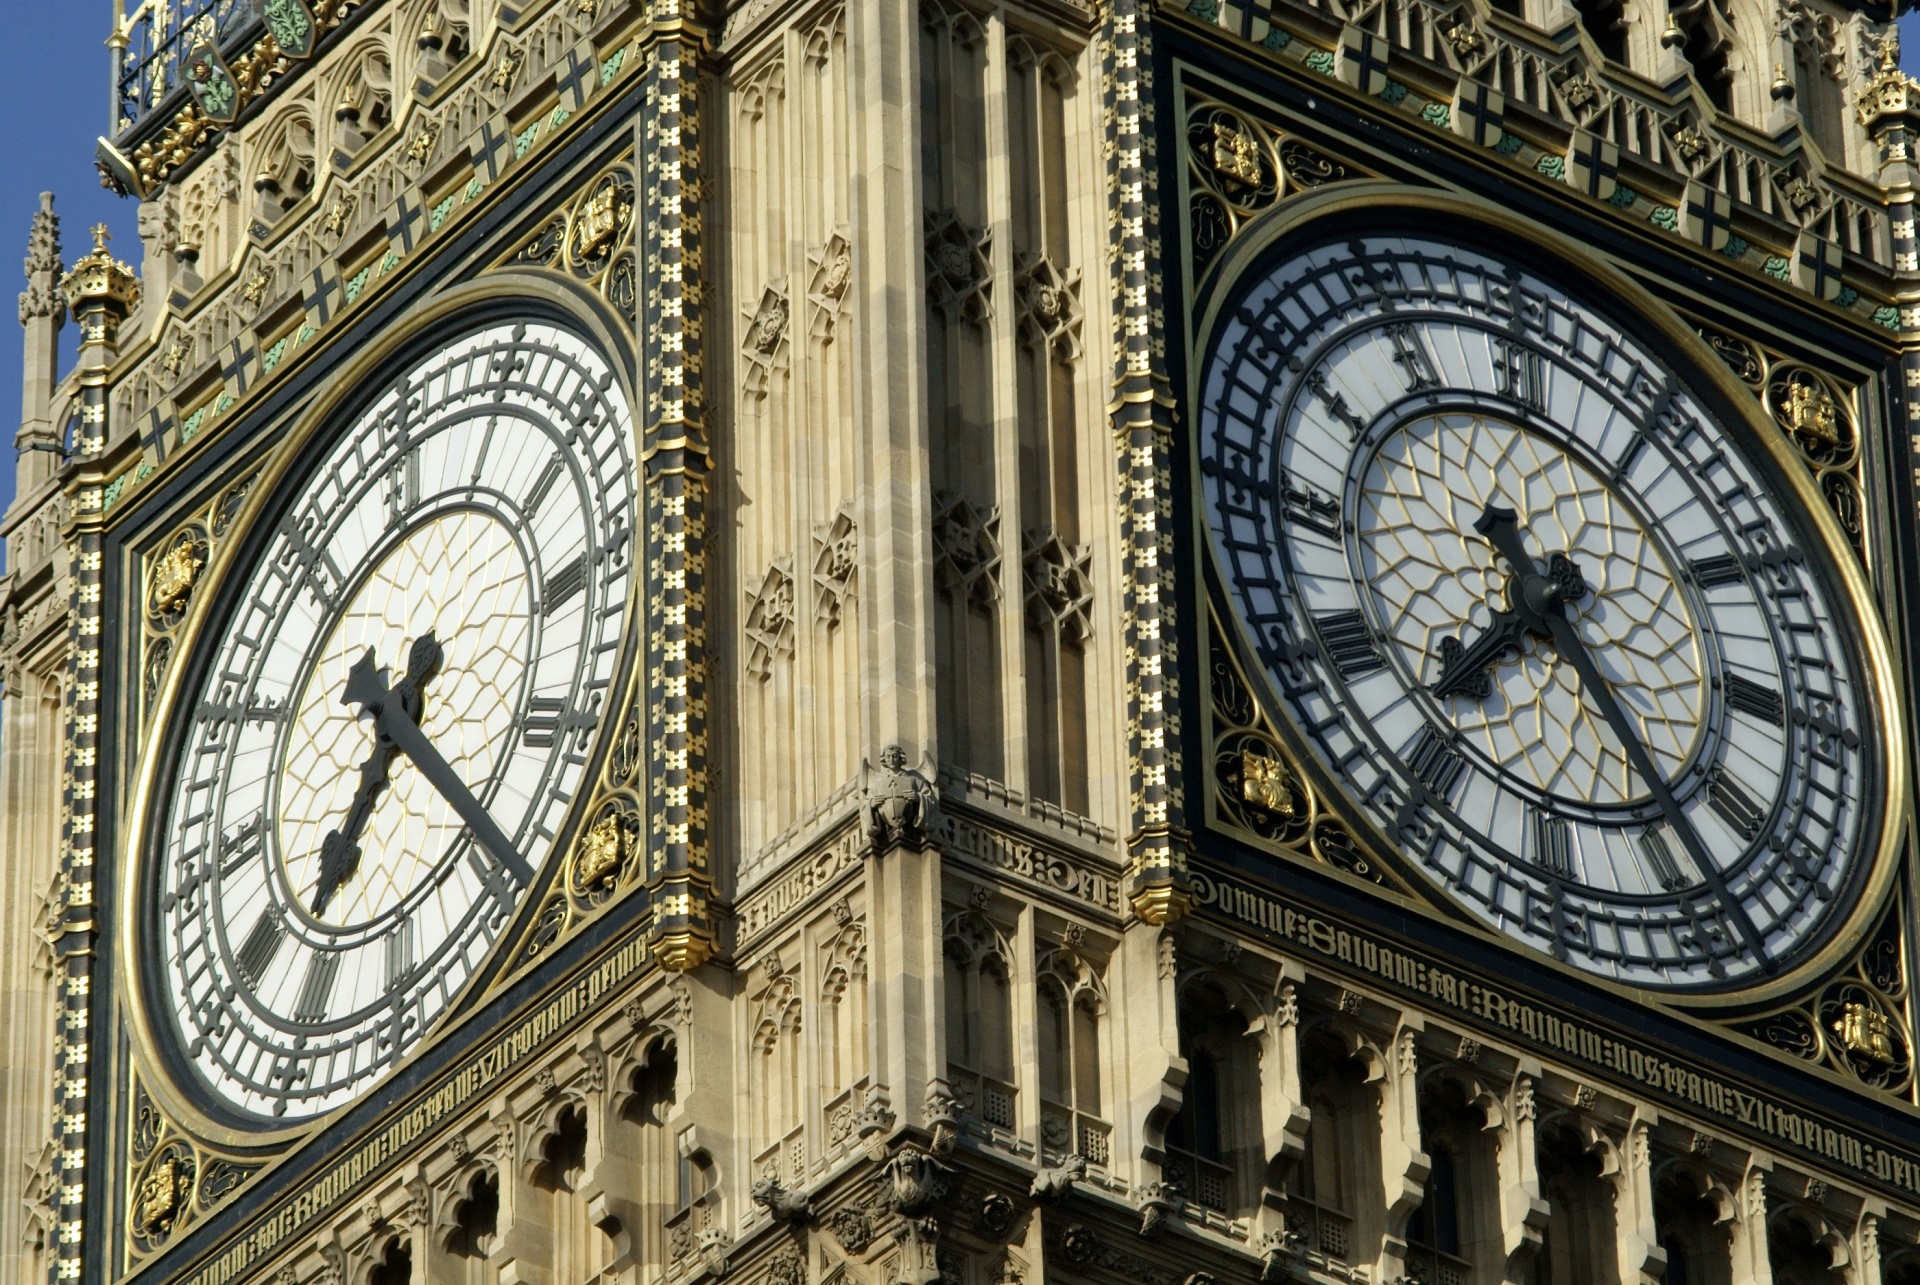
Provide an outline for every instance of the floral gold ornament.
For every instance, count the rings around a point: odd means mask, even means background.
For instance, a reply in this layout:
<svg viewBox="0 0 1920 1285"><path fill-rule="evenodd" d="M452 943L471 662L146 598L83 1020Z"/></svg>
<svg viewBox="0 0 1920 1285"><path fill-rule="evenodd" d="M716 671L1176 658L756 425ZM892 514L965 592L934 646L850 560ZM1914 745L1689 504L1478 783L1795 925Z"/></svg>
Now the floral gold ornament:
<svg viewBox="0 0 1920 1285"><path fill-rule="evenodd" d="M583 887L593 887L608 881L617 870L625 855L625 834L620 813L610 812L601 817L588 831L582 839L575 868L577 882Z"/></svg>
<svg viewBox="0 0 1920 1285"><path fill-rule="evenodd" d="M148 579L147 610L151 623L162 629L171 628L185 612L193 589L208 559L209 547L204 533L197 527L189 527L175 534L154 562Z"/></svg>
<svg viewBox="0 0 1920 1285"><path fill-rule="evenodd" d="M1246 803L1283 819L1292 819L1296 807L1295 795L1288 782L1285 768L1278 759L1251 749L1243 752L1241 764L1242 798Z"/></svg>
<svg viewBox="0 0 1920 1285"><path fill-rule="evenodd" d="M575 260L585 260L598 255L607 248L624 229L630 217L630 209L617 182L604 181L598 184L576 217L573 240Z"/></svg>
<svg viewBox="0 0 1920 1285"><path fill-rule="evenodd" d="M1259 145L1251 135L1224 121L1215 121L1213 127L1212 163L1216 172L1233 181L1249 187L1257 187L1261 182L1263 172Z"/></svg>
<svg viewBox="0 0 1920 1285"><path fill-rule="evenodd" d="M143 1177L135 1194L135 1216L138 1223L151 1231L164 1232L170 1230L182 1204L187 1184L182 1159L172 1154L165 1154Z"/></svg>
<svg viewBox="0 0 1920 1285"><path fill-rule="evenodd" d="M1841 1016L1833 1024L1834 1032L1845 1049L1882 1065L1891 1065L1896 1061L1891 1021L1878 1009L1861 1002L1849 1002L1844 1005Z"/></svg>
<svg viewBox="0 0 1920 1285"><path fill-rule="evenodd" d="M1830 392L1816 382L1795 382L1790 386L1783 407L1783 413L1790 431L1819 443L1831 445L1841 442L1838 406Z"/></svg>

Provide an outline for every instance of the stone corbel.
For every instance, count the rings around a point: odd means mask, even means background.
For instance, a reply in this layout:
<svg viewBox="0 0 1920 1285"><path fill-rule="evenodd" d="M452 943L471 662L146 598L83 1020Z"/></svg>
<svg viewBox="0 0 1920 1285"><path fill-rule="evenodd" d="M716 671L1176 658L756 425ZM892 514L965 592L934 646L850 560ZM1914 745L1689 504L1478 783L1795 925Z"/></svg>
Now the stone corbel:
<svg viewBox="0 0 1920 1285"><path fill-rule="evenodd" d="M1658 1285L1665 1280L1666 1256L1660 1242L1655 1216L1651 1156L1651 1119L1646 1111L1637 1109L1627 1128L1623 1146L1619 1150L1616 1171L1608 1175L1615 1187L1616 1256L1625 1285Z"/></svg>
<svg viewBox="0 0 1920 1285"><path fill-rule="evenodd" d="M1771 1168L1770 1160L1756 1156L1751 1162L1734 1197L1734 1212L1731 1222L1732 1285L1772 1285L1773 1279L1768 1247L1766 1190Z"/></svg>
<svg viewBox="0 0 1920 1285"><path fill-rule="evenodd" d="M1540 1195L1536 1150L1537 1107L1533 1093L1542 1067L1524 1059L1509 1092L1506 1113L1507 1125L1498 1154L1502 1240L1507 1280L1525 1279L1530 1265L1542 1246L1550 1206Z"/></svg>
<svg viewBox="0 0 1920 1285"><path fill-rule="evenodd" d="M1286 1185L1291 1170L1304 1153L1309 1136L1310 1111L1304 1101L1300 1070L1298 988L1304 981L1304 970L1291 961L1284 963L1273 993L1266 998L1266 1010L1253 1031L1259 1042L1263 1151L1266 1162L1260 1226L1268 1235L1285 1232L1284 1209Z"/></svg>

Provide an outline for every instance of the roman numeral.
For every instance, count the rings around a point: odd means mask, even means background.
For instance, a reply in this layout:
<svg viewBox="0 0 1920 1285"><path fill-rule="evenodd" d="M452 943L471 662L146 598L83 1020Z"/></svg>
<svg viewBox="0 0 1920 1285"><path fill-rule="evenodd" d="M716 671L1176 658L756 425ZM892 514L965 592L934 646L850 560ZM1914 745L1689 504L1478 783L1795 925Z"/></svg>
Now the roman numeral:
<svg viewBox="0 0 1920 1285"><path fill-rule="evenodd" d="M1441 382L1431 357L1420 336L1411 323L1401 322L1387 325L1385 330L1395 349L1393 360L1401 366L1408 392L1418 392L1439 386Z"/></svg>
<svg viewBox="0 0 1920 1285"><path fill-rule="evenodd" d="M1674 891L1686 886L1689 882L1682 874L1662 827L1656 826L1641 832L1636 838L1636 845L1644 862L1651 871L1660 887L1669 891Z"/></svg>
<svg viewBox="0 0 1920 1285"><path fill-rule="evenodd" d="M409 981L413 974L413 924L411 920L402 920L386 939L386 967L387 987L389 991L399 988Z"/></svg>
<svg viewBox="0 0 1920 1285"><path fill-rule="evenodd" d="M1711 588L1740 581L1745 577L1741 560L1733 554L1723 554L1695 561L1690 565L1690 572L1696 584L1702 588Z"/></svg>
<svg viewBox="0 0 1920 1285"><path fill-rule="evenodd" d="M219 861L222 878L226 877L260 856L264 845L264 815L257 813L229 834L222 836L219 843Z"/></svg>
<svg viewBox="0 0 1920 1285"><path fill-rule="evenodd" d="M1339 540L1339 516L1340 508L1338 499L1295 480L1287 470L1281 469L1279 479L1283 516L1289 522L1317 532L1336 542Z"/></svg>
<svg viewBox="0 0 1920 1285"><path fill-rule="evenodd" d="M1716 767L1709 777L1708 802L1734 832L1749 840L1758 835L1765 817L1761 808L1724 769Z"/></svg>
<svg viewBox="0 0 1920 1285"><path fill-rule="evenodd" d="M1366 420L1352 410L1348 405L1343 394L1330 390L1325 370L1316 370L1306 377L1306 384L1332 415L1346 425L1355 440L1366 429Z"/></svg>
<svg viewBox="0 0 1920 1285"><path fill-rule="evenodd" d="M1544 359L1539 351L1522 342L1497 338L1494 342L1496 353L1495 375L1497 392L1538 412L1546 409Z"/></svg>
<svg viewBox="0 0 1920 1285"><path fill-rule="evenodd" d="M256 987L267 972L279 950L285 934L285 925L270 906L263 910L235 956L235 966L242 979L251 987Z"/></svg>
<svg viewBox="0 0 1920 1285"><path fill-rule="evenodd" d="M1528 815L1533 863L1560 877L1569 877L1572 873L1570 824L1564 819L1539 811L1530 811Z"/></svg>
<svg viewBox="0 0 1920 1285"><path fill-rule="evenodd" d="M585 555L581 554L548 578L543 586L542 599L542 615L551 616L572 597L584 588L586 580Z"/></svg>
<svg viewBox="0 0 1920 1285"><path fill-rule="evenodd" d="M419 460L417 451L410 451L393 466L388 479L388 494L391 523L398 524L418 506L420 498L420 483Z"/></svg>
<svg viewBox="0 0 1920 1285"><path fill-rule="evenodd" d="M535 748L549 748L553 745L562 722L566 706L563 698L535 697L530 699L528 712L523 723L523 744Z"/></svg>
<svg viewBox="0 0 1920 1285"><path fill-rule="evenodd" d="M1465 762L1454 748L1429 724L1423 724L1404 760L1409 769L1437 795L1444 800L1448 798L1466 767Z"/></svg>
<svg viewBox="0 0 1920 1285"><path fill-rule="evenodd" d="M295 1022L305 1024L318 1024L326 1019L330 1000L339 964L339 956L331 952L322 952L311 955L308 968L292 1018Z"/></svg>
<svg viewBox="0 0 1920 1285"><path fill-rule="evenodd" d="M1342 677L1350 680L1383 668L1385 663L1379 652L1360 612L1355 610L1314 618L1325 654Z"/></svg>
<svg viewBox="0 0 1920 1285"><path fill-rule="evenodd" d="M524 512L530 515L536 513L564 472L563 458L557 451L537 479L523 501L521 506Z"/></svg>
<svg viewBox="0 0 1920 1285"><path fill-rule="evenodd" d="M1784 702L1779 692L1737 675L1728 675L1724 687L1728 707L1747 714L1757 719L1778 726L1784 726Z"/></svg>

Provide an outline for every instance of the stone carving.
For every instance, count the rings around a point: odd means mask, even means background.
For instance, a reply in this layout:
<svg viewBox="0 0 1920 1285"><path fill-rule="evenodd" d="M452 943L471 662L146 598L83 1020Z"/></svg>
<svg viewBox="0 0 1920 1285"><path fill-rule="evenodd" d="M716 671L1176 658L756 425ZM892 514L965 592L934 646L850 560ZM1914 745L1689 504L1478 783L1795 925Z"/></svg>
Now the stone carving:
<svg viewBox="0 0 1920 1285"><path fill-rule="evenodd" d="M948 1090L944 1082L936 1080L929 1087L925 1104L927 1119L932 1135L931 1148L935 1155L945 1156L952 1152L958 1137L960 1106L958 1099Z"/></svg>
<svg viewBox="0 0 1920 1285"><path fill-rule="evenodd" d="M896 1212L912 1216L920 1213L945 1194L947 1186L943 1176L943 1166L930 1154L915 1150L902 1150L887 1163L886 1172L891 1185L890 1204Z"/></svg>
<svg viewBox="0 0 1920 1285"><path fill-rule="evenodd" d="M893 1129L896 1119L895 1113L890 1110L890 1097L883 1087L876 1085L868 1087L857 1121L856 1134L863 1139L881 1139Z"/></svg>
<svg viewBox="0 0 1920 1285"><path fill-rule="evenodd" d="M1050 527L1026 532L1023 541L1023 557L1026 579L1026 604L1029 621L1051 625L1065 644L1082 647L1091 637L1092 582L1091 577L1091 545L1065 543Z"/></svg>
<svg viewBox="0 0 1920 1285"><path fill-rule="evenodd" d="M857 575L857 530L850 514L844 510L836 514L833 521L814 533L815 556L812 574L815 594L815 621L832 629L840 624L844 607L854 597Z"/></svg>
<svg viewBox="0 0 1920 1285"><path fill-rule="evenodd" d="M863 1253L872 1242L874 1235L872 1223L866 1212L859 1208L850 1206L837 1211L827 1219L827 1226L848 1254L857 1255Z"/></svg>
<svg viewBox="0 0 1920 1285"><path fill-rule="evenodd" d="M1036 1201L1051 1202L1063 1199L1071 1192L1076 1181L1085 1178L1087 1163L1085 1157L1076 1154L1068 1156L1059 1166L1043 1168L1035 1175L1030 1187L1030 1194Z"/></svg>
<svg viewBox="0 0 1920 1285"><path fill-rule="evenodd" d="M724 1278L730 1271L730 1253L732 1240L722 1228L706 1228L697 1234L697 1252L710 1274L717 1278Z"/></svg>
<svg viewBox="0 0 1920 1285"><path fill-rule="evenodd" d="M63 315L66 301L59 284L64 271L62 260L58 216L54 213L52 193L42 193L40 209L32 216L25 269L28 287L19 297L19 320L24 327L37 318L59 319Z"/></svg>
<svg viewBox="0 0 1920 1285"><path fill-rule="evenodd" d="M949 492L935 491L933 529L936 584L954 599L978 607L987 607L999 599L999 571L1002 553L999 536L1000 511L997 506L982 511L964 496Z"/></svg>
<svg viewBox="0 0 1920 1285"><path fill-rule="evenodd" d="M741 349L743 362L742 389L752 398L762 398L767 394L776 362L786 341L790 310L785 277L767 284L757 303L743 309L744 322Z"/></svg>
<svg viewBox="0 0 1920 1285"><path fill-rule="evenodd" d="M795 620L794 585L790 567L784 558L769 566L758 589L748 596L746 630L748 646L746 668L748 675L763 681L770 678L775 660L793 653Z"/></svg>
<svg viewBox="0 0 1920 1285"><path fill-rule="evenodd" d="M816 250L809 253L812 270L805 294L809 302L809 334L822 343L830 343L839 317L845 309L850 286L853 263L850 243L843 232L836 231Z"/></svg>
<svg viewBox="0 0 1920 1285"><path fill-rule="evenodd" d="M939 797L929 778L908 766L904 747L892 744L882 751L878 765L867 764L864 771L862 812L864 826L876 849L883 851L897 845L924 846L937 822Z"/></svg>
<svg viewBox="0 0 1920 1285"><path fill-rule="evenodd" d="M929 303L952 321L983 325L992 317L991 288L990 233L971 230L953 211L926 217L926 252Z"/></svg>
<svg viewBox="0 0 1920 1285"><path fill-rule="evenodd" d="M754 1182L751 1192L753 1202L767 1210L772 1217L779 1221L804 1224L812 1219L811 1199L804 1193L787 1189L771 1178L761 1178Z"/></svg>
<svg viewBox="0 0 1920 1285"><path fill-rule="evenodd" d="M1150 1239L1157 1238L1163 1231L1167 1217L1178 1210L1181 1200L1175 1189L1157 1180L1151 1180L1141 1185L1138 1192L1141 1217L1139 1233L1142 1237Z"/></svg>
<svg viewBox="0 0 1920 1285"><path fill-rule="evenodd" d="M770 1285L799 1285L806 1280L805 1262L798 1251L788 1250L774 1256L766 1270L766 1279Z"/></svg>
<svg viewBox="0 0 1920 1285"><path fill-rule="evenodd" d="M981 1199L975 1219L976 1227L983 1232L997 1236L1005 1233L1012 1227L1016 1213L1016 1208L1012 1199L1002 1192L987 1192Z"/></svg>
<svg viewBox="0 0 1920 1285"><path fill-rule="evenodd" d="M1092 1261L1099 1247L1097 1235L1091 1228L1077 1223L1066 1228L1061 1234L1060 1245L1064 1258L1075 1267L1082 1267Z"/></svg>
<svg viewBox="0 0 1920 1285"><path fill-rule="evenodd" d="M1016 271L1015 293L1019 303L1018 325L1022 339L1036 349L1043 349L1062 362L1070 362L1081 354L1081 309L1079 299L1081 275L1078 270L1063 270L1043 255L1032 259Z"/></svg>

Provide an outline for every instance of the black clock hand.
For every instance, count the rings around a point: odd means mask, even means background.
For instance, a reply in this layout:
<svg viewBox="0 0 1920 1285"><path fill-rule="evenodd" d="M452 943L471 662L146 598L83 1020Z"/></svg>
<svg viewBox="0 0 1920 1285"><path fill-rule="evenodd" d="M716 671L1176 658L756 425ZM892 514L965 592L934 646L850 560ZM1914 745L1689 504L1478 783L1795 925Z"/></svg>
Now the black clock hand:
<svg viewBox="0 0 1920 1285"><path fill-rule="evenodd" d="M1764 942L1744 907L1732 897L1722 875L1639 738L1639 731L1613 693L1572 621L1565 614L1564 578L1539 573L1518 532L1516 512L1489 502L1474 527L1513 568L1514 581L1509 591L1509 601L1533 628L1551 637L1560 656L1572 665L1580 680L1583 693L1596 707L1621 743L1631 767L1646 784L1668 822L1747 946L1759 958L1764 958Z"/></svg>
<svg viewBox="0 0 1920 1285"><path fill-rule="evenodd" d="M358 842L380 794L390 785L391 762L398 751L386 738L379 738L372 753L360 764L360 781L342 826L329 832L323 841L319 859L319 872L310 910L316 917L324 913L333 896L357 870L361 854ZM409 669L399 689L399 698L417 722L425 681L435 672L441 658L437 642L426 648L417 641L409 656ZM431 633L421 642L431 641Z"/></svg>
<svg viewBox="0 0 1920 1285"><path fill-rule="evenodd" d="M534 872L453 769L417 727L417 707L408 709L404 682L401 688L390 691L378 671L371 647L350 670L342 702L361 705L364 711L373 714L378 735L406 755L434 788L451 805L491 857L524 887L533 884ZM426 643L439 652L431 632L413 644L417 655Z"/></svg>
<svg viewBox="0 0 1920 1285"><path fill-rule="evenodd" d="M1470 644L1463 646L1457 637L1443 639L1440 649L1441 673L1430 689L1434 695L1444 698L1457 692L1484 701L1493 691L1492 667L1508 652L1518 650L1527 631L1522 616L1511 609L1495 613L1487 628Z"/></svg>

